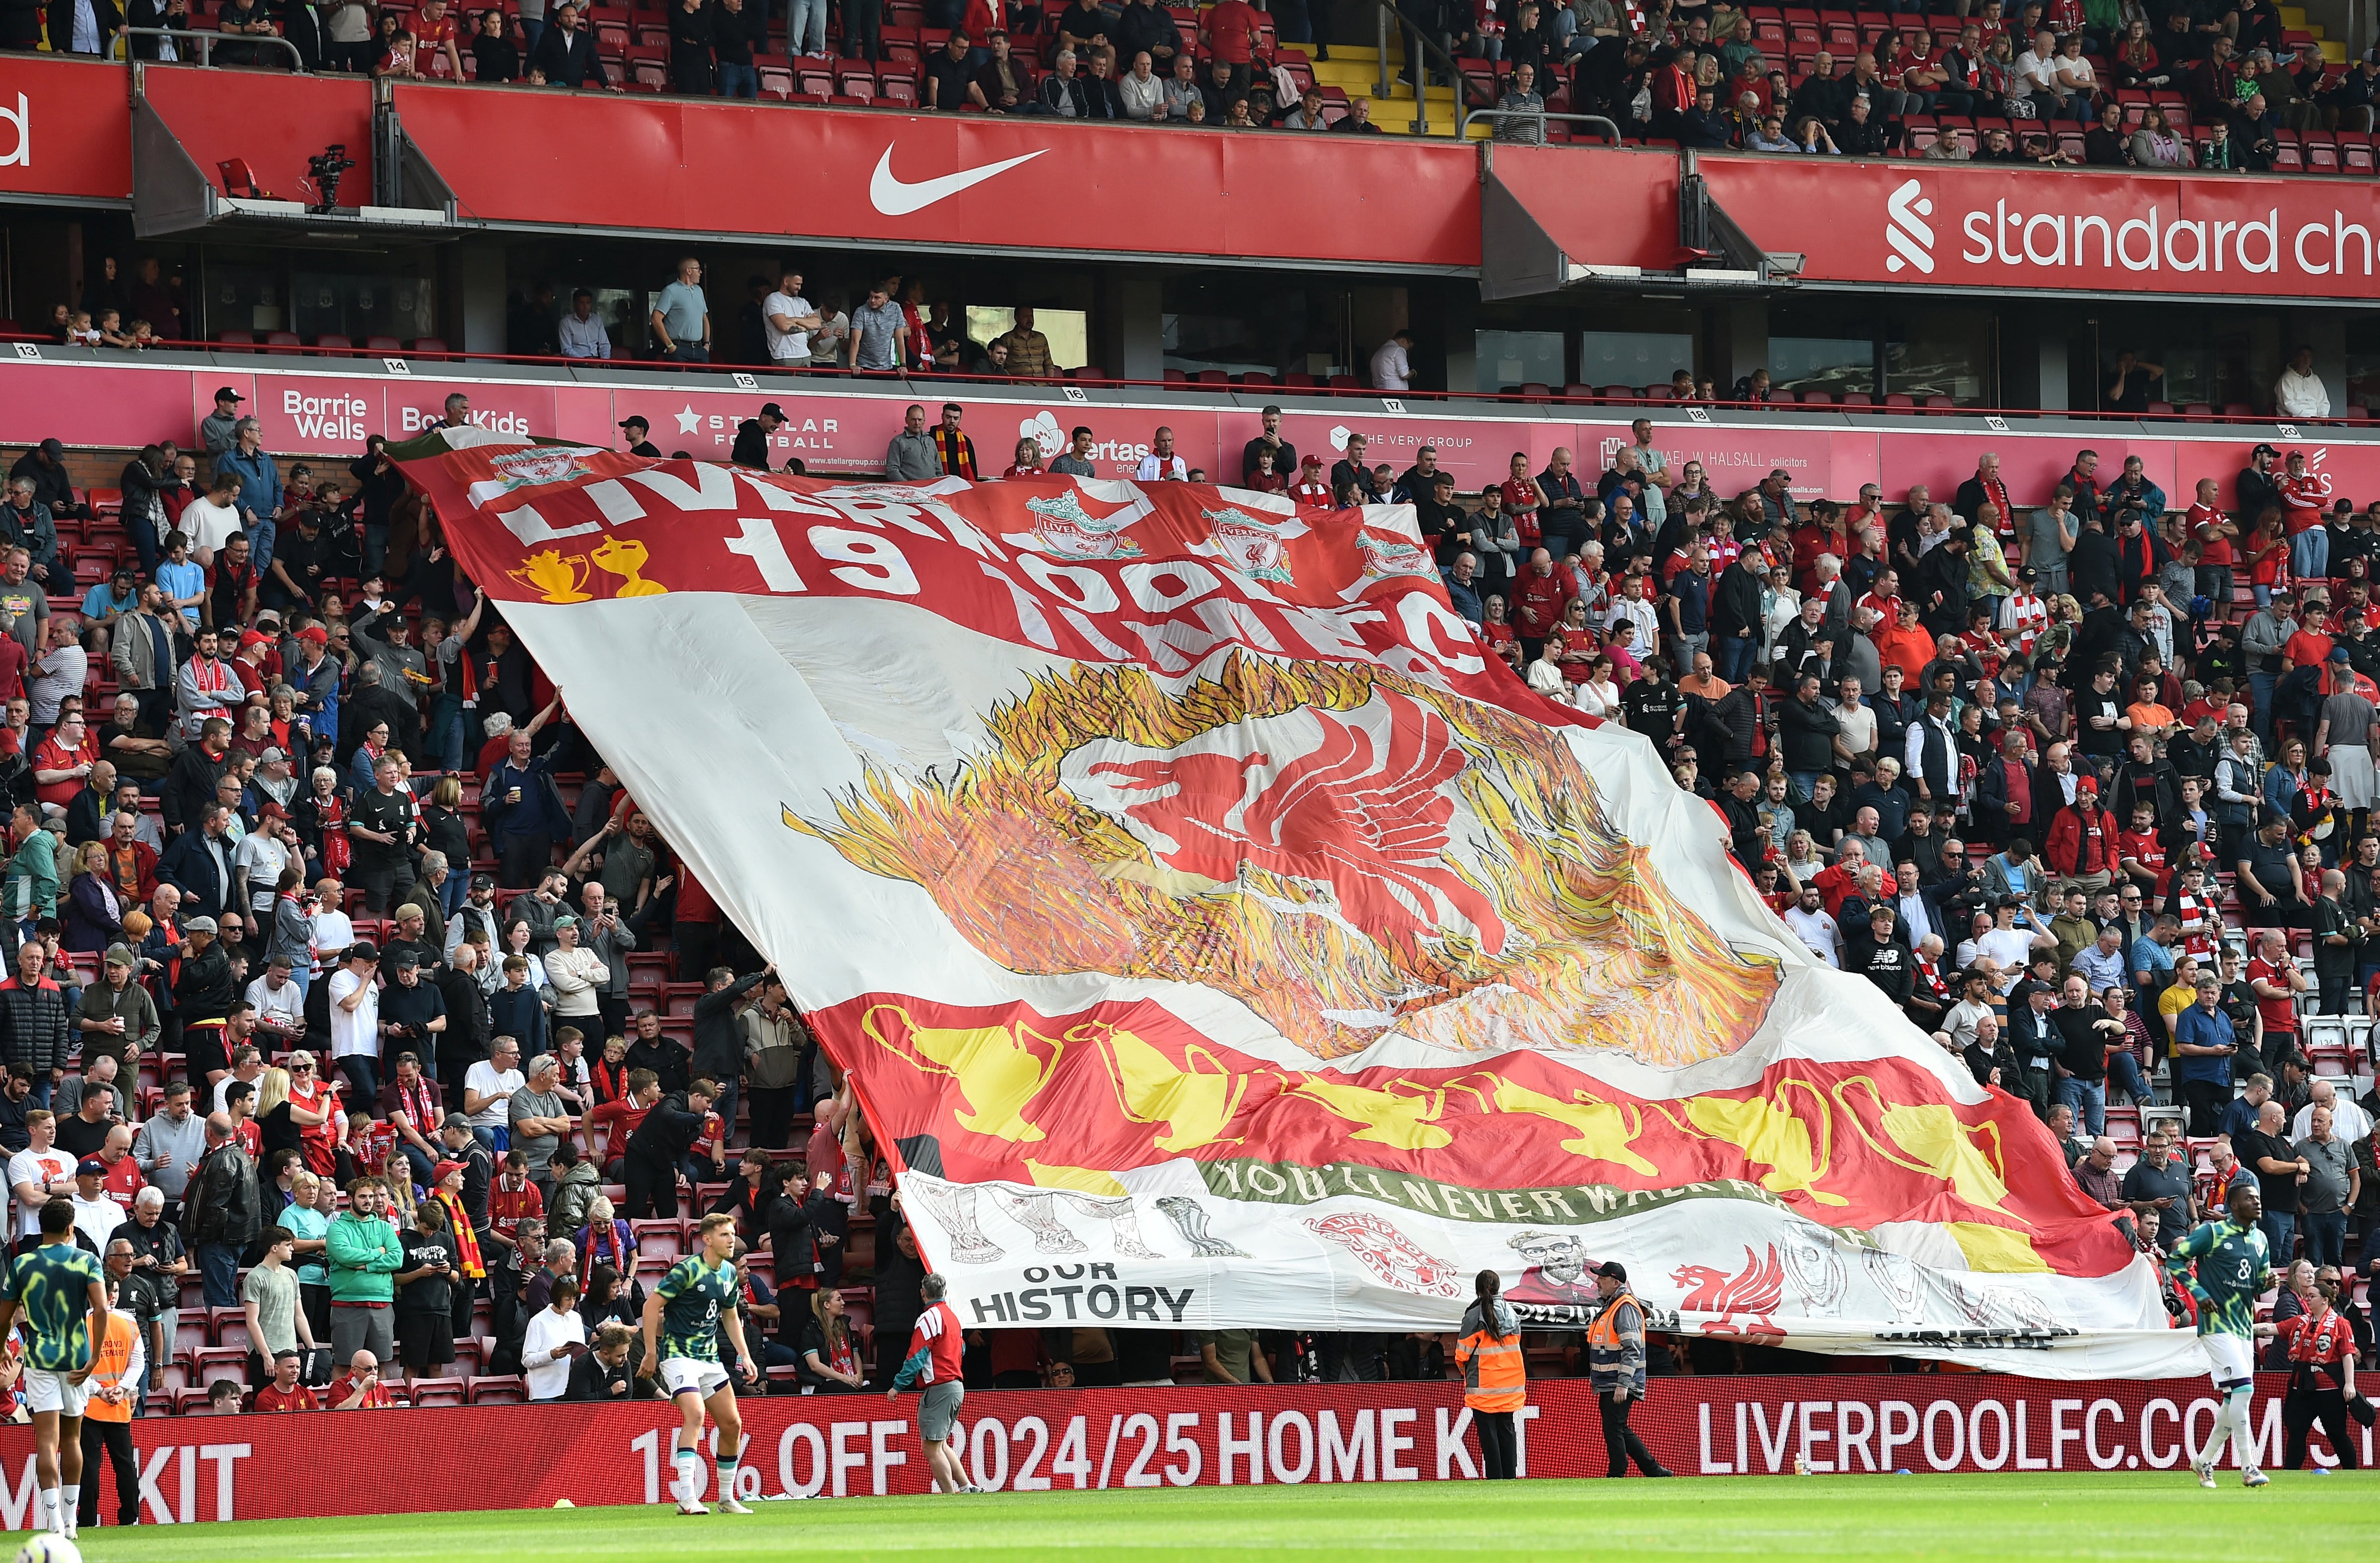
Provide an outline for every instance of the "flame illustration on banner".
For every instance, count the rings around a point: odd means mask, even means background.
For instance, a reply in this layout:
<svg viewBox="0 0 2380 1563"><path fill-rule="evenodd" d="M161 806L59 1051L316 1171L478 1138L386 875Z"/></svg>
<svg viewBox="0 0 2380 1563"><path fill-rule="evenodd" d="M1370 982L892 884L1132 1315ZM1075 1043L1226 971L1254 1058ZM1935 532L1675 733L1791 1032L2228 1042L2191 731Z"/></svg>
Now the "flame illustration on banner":
<svg viewBox="0 0 2380 1563"><path fill-rule="evenodd" d="M1237 654L1177 695L1136 669L1078 668L985 717L995 745L947 779L871 773L824 818L784 811L787 827L825 839L856 866L918 883L982 953L1013 972L1170 977L1218 986L1324 1057L1357 1052L1389 1025L1453 1049L1509 1044L1621 1053L1673 1065L1734 1050L1756 1029L1778 977L1774 960L1731 948L1646 872L1641 852L1609 830L1588 778L1567 748L1522 721L1372 669L1269 663ZM1456 860L1458 814L1467 831L1494 837Z"/></svg>
<svg viewBox="0 0 2380 1563"><path fill-rule="evenodd" d="M1599 1307L1593 1264L1621 1260L1659 1328L1876 1354L1928 1353L2059 1377L2193 1372L2204 1353L2166 1324L2152 1268L2075 1185L2026 1102L1982 1087L1861 979L1819 967L1751 893L1707 806L1675 788L1643 738L1530 695L1454 613L1408 506L1329 513L1237 490L1097 479L844 481L531 443L456 429L392 453L435 508L457 558L545 669L600 669L568 683L568 710L657 825L681 869L775 963L890 1165L917 1242L969 1327L1451 1328L1476 1269L1496 1267L1536 1327L1579 1328Z"/></svg>

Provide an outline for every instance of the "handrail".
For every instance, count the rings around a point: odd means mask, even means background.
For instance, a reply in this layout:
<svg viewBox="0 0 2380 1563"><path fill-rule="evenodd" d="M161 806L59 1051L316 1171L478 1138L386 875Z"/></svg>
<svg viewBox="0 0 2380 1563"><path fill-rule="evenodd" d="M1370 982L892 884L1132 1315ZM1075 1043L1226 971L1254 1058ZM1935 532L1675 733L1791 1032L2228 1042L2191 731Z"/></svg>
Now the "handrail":
<svg viewBox="0 0 2380 1563"><path fill-rule="evenodd" d="M261 46L272 45L287 52L293 71L301 74L307 73L302 54L290 40L277 34L225 33L220 31L164 28L126 27L119 30L120 35L128 39L138 37L198 41L200 53L197 64L211 67L212 46L217 42Z"/></svg>
<svg viewBox="0 0 2380 1563"><path fill-rule="evenodd" d="M1471 124L1478 120L1515 118L1538 121L1540 126L1537 140L1530 144L1548 145L1542 130L1543 121L1554 120L1601 127L1608 133L1609 144L1618 147L1624 145L1624 137L1616 123L1607 116L1598 115L1488 108L1466 111L1457 133L1459 139L1465 139Z"/></svg>
<svg viewBox="0 0 2380 1563"><path fill-rule="evenodd" d="M1388 38L1391 14L1405 34L1408 63L1414 69L1415 87L1415 115L1410 127L1415 135L1427 135L1427 75L1417 55L1434 60L1452 78L1459 109L1465 106L1463 100L1470 89L1459 64L1436 40L1422 32L1397 6L1394 0L1374 0L1378 28L1378 52L1377 97L1386 98L1392 95L1388 56Z"/></svg>
<svg viewBox="0 0 2380 1563"><path fill-rule="evenodd" d="M1261 394L1268 399L1383 398L1373 387L1215 384L1198 382L1134 380L1117 374L1085 380L1061 375L1033 378L941 370L856 371L839 369L790 371L749 364L681 365L663 360L617 356L603 359L457 350L370 349L160 340L160 350L273 358L370 359L400 357L418 364L480 364L695 375L714 379L750 374L771 393L783 393L809 379L825 388L847 389L891 382L1055 389L1067 386L1109 391L1152 390L1173 394ZM1702 413L1840 417L1855 422L1868 418L1988 418L2140 424L2151 431L2179 426L2269 430L2283 423L2296 428L2380 431L2374 417L2286 419L2258 412L2240 418L2223 414L2142 413L2078 408L2033 408L1976 406L1900 407L1872 404L1743 403L1723 396L1710 402L1680 403L1658 396L1572 396L1554 389L1541 395L1519 392L1407 391L1393 395L1408 403L1474 403L1500 406L1548 406L1564 409L1628 408L1674 422ZM23 331L0 334L0 344L37 343L68 351L52 336ZM138 354L107 349L81 349L93 362L138 363Z"/></svg>

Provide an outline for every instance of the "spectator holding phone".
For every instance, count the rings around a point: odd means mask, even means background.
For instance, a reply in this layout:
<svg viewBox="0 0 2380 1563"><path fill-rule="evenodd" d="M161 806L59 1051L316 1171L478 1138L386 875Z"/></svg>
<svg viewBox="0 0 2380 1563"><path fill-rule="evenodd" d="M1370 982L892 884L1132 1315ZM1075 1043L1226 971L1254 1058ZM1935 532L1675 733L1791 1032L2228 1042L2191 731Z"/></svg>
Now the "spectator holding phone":
<svg viewBox="0 0 2380 1563"><path fill-rule="evenodd" d="M576 1309L579 1291L576 1278L565 1275L552 1280L550 1305L530 1319L520 1353L530 1401L558 1401L568 1397L574 1363L589 1352L584 1325Z"/></svg>

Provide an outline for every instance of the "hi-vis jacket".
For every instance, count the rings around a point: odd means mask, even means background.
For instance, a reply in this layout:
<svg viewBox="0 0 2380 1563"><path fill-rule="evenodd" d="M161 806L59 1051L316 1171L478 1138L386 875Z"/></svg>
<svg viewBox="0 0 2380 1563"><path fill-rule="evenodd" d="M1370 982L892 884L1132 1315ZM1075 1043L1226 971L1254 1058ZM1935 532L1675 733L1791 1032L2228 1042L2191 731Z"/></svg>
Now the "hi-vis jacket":
<svg viewBox="0 0 2380 1563"><path fill-rule="evenodd" d="M1466 1406L1480 1412L1511 1412L1518 1410L1525 1401L1525 1373L1519 1324L1512 1307L1500 1297L1475 1302L1464 1312L1456 1359L1463 1366Z"/></svg>

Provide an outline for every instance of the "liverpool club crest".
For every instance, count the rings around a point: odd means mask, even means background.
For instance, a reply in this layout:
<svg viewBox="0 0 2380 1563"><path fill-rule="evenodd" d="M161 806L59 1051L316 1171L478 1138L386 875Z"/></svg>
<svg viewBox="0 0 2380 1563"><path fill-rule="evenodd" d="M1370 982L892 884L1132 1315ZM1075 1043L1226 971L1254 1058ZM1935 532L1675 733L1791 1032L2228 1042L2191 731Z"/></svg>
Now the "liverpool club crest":
<svg viewBox="0 0 2380 1563"><path fill-rule="evenodd" d="M1093 561L1137 558L1145 551L1123 532L1126 523L1119 517L1096 518L1082 509L1076 493L1071 491L1052 496L1027 499L1025 506L1036 518L1031 534L1007 534L1002 539L1012 545L1064 558Z"/></svg>
<svg viewBox="0 0 2380 1563"><path fill-rule="evenodd" d="M1250 578L1285 585L1294 584L1285 545L1290 539L1307 535L1308 527L1293 516L1267 518L1251 515L1235 507L1200 512L1212 529L1202 551L1219 552L1232 567Z"/></svg>
<svg viewBox="0 0 2380 1563"><path fill-rule="evenodd" d="M589 475L587 459L601 453L589 447L541 444L494 455L490 462L504 491L561 483Z"/></svg>
<svg viewBox="0 0 2380 1563"><path fill-rule="evenodd" d="M1373 580L1399 577L1432 578L1436 573L1428 555L1416 545L1396 539L1378 537L1367 531L1357 536L1356 546L1363 558L1363 574L1366 578Z"/></svg>

